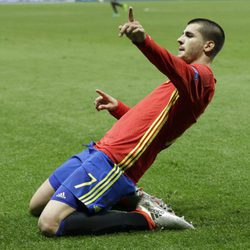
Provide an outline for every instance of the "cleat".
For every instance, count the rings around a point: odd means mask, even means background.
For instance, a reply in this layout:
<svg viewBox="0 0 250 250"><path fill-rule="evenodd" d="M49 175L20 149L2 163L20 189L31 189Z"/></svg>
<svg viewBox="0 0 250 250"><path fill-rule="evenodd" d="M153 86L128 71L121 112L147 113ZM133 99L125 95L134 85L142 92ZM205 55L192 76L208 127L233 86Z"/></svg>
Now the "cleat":
<svg viewBox="0 0 250 250"><path fill-rule="evenodd" d="M147 210L154 223L155 223L156 229L194 229L193 225L189 223L185 220L176 215L165 210L158 205L153 202L149 200L141 199L138 204L139 209L142 209L142 207Z"/></svg>
<svg viewBox="0 0 250 250"><path fill-rule="evenodd" d="M173 213L174 215L174 212L170 205L167 205L163 200L158 198L154 196L152 196L144 191L143 190L142 188L138 188L136 191L136 195L141 199L149 200L161 207L163 209L169 212L169 213Z"/></svg>

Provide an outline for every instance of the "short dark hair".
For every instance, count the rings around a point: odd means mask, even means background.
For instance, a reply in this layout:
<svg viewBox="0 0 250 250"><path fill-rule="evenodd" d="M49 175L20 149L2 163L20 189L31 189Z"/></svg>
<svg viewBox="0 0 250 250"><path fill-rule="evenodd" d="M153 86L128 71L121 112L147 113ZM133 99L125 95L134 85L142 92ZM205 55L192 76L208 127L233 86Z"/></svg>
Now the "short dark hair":
<svg viewBox="0 0 250 250"><path fill-rule="evenodd" d="M215 45L214 49L211 52L211 57L214 58L219 52L223 46L225 39L225 35L224 31L220 25L215 22L208 19L202 18L196 18L189 21L188 24L197 23L201 26L199 30L204 39L208 41L209 40L210 40L214 41Z"/></svg>

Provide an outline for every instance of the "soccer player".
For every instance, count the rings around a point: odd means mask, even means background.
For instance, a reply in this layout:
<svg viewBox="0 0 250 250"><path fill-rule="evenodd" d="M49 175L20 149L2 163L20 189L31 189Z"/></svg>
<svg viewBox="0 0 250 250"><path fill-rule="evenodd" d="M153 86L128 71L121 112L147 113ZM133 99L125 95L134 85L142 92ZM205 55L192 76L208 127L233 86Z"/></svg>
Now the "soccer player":
<svg viewBox="0 0 250 250"><path fill-rule="evenodd" d="M188 222L163 208L149 196L136 190L136 184L153 162L160 151L167 148L193 124L194 124L210 102L214 94L216 81L210 66L213 60L223 46L225 37L223 29L215 22L201 18L194 19L189 22L178 40L179 50L177 57L167 50L159 46L145 31L141 24L134 20L133 9L129 8L129 21L119 27L119 36L126 35L157 69L167 76L169 80L161 84L134 107L130 108L121 102L101 91L97 90L100 95L95 102L97 110L107 109L118 120L99 142L89 144L88 149L74 156L56 170L39 188L30 201L30 212L35 215L40 215L38 225L42 233L48 236L57 236L77 234L102 233L130 230L142 230L182 228L194 228ZM138 197L134 207L130 204L130 211L123 211L111 210L115 204L121 201L136 201L134 197Z"/></svg>
<svg viewBox="0 0 250 250"><path fill-rule="evenodd" d="M112 0L110 1L113 11L113 15L114 17L119 16L118 10L117 7L120 7L124 9L125 10L127 9L127 5L125 4L120 3L116 0Z"/></svg>

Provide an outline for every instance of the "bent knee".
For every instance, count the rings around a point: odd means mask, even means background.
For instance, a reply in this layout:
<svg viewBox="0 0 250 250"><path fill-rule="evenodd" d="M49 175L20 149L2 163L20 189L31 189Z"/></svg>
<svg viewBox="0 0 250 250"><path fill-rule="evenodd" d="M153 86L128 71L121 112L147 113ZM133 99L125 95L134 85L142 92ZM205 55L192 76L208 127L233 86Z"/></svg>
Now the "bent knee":
<svg viewBox="0 0 250 250"><path fill-rule="evenodd" d="M30 214L32 214L34 216L38 217L41 213L44 207L38 206L32 202L32 199L29 204L28 210Z"/></svg>
<svg viewBox="0 0 250 250"><path fill-rule="evenodd" d="M28 209L31 215L32 214L34 216L39 217L42 212L48 201L46 200L45 202L40 196L34 195L31 199L29 203L29 205Z"/></svg>
<svg viewBox="0 0 250 250"><path fill-rule="evenodd" d="M46 206L43 211L39 218L38 222L38 226L40 230L44 235L49 236L53 236L57 235L57 232L61 222L62 221L70 214L75 211L75 209L64 203L58 201L52 200L46 205Z"/></svg>
<svg viewBox="0 0 250 250"><path fill-rule="evenodd" d="M58 232L59 223L48 217L41 216L38 221L38 227L42 234L49 237L56 236L57 230Z"/></svg>

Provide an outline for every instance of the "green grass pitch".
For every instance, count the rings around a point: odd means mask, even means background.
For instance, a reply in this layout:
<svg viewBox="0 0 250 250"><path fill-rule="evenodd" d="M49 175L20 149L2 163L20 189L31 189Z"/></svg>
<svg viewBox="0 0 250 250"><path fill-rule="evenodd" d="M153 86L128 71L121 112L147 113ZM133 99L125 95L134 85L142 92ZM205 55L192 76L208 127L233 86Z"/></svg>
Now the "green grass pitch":
<svg viewBox="0 0 250 250"><path fill-rule="evenodd" d="M82 143L87 143L91 140L98 140L115 120L105 112L96 112L92 103L96 97L95 89L99 88L119 98L129 105L133 105L165 79L126 38L118 38L118 26L128 19L126 13L122 11L120 17L113 18L110 5L106 3L0 5L0 134L0 170L1 174L0 187L0 249L250 249L249 237L250 233L249 212L250 202L249 187L250 179L249 164L250 132L249 102L250 98L249 47L250 1L178 1L154 2L129 2L134 8L135 16L144 26L147 32L160 44L166 47L173 53L177 53L177 39L189 19L196 17L204 17L216 20L225 28L226 36L225 47L213 64L213 69L217 77L217 90L212 103L196 125L191 128L168 150L160 154L154 165L141 180L140 184L147 191L162 198L172 205L178 215L185 215L186 219L193 222L196 227L196 231L172 231L123 233L94 237L88 236L60 238L46 238L39 234L37 227L37 219L30 216L27 209L30 197L36 189L61 162L82 149Z"/></svg>

